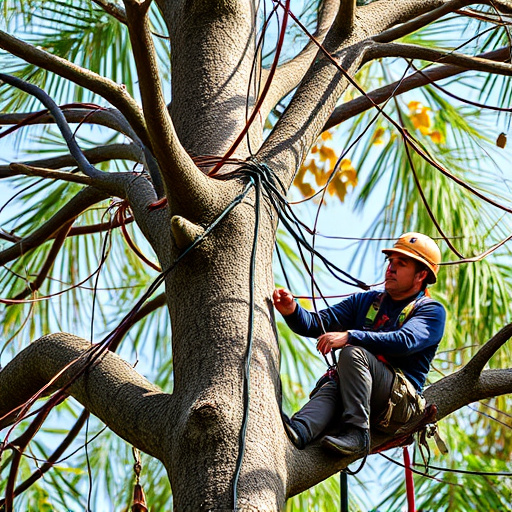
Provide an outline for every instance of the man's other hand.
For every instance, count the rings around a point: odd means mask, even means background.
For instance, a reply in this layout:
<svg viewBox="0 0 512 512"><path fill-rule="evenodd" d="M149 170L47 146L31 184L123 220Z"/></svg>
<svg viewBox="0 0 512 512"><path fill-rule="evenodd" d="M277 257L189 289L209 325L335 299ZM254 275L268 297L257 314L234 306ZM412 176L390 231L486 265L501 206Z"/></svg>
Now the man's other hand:
<svg viewBox="0 0 512 512"><path fill-rule="evenodd" d="M343 347L347 345L349 336L347 332L330 332L320 336L317 341L317 348L322 354L326 355L334 349L338 349Z"/></svg>
<svg viewBox="0 0 512 512"><path fill-rule="evenodd" d="M275 289L273 293L273 303L276 309L284 316L291 315L295 310L297 305L294 299L292 294L289 290L285 289Z"/></svg>

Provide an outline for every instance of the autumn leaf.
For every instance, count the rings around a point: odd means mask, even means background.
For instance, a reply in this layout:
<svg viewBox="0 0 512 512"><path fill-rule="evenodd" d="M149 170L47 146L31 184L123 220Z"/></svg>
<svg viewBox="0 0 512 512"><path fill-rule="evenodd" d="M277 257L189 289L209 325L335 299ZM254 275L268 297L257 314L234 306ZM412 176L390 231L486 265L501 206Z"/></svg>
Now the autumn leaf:
<svg viewBox="0 0 512 512"><path fill-rule="evenodd" d="M409 110L409 116L413 124L414 128L419 130L423 135L429 135L432 123L430 115L430 108L425 106L420 102L416 101L412 101L408 104Z"/></svg>
<svg viewBox="0 0 512 512"><path fill-rule="evenodd" d="M382 127L378 127L372 136L371 143L375 145L380 145L384 143L384 141L382 137L386 130Z"/></svg>
<svg viewBox="0 0 512 512"><path fill-rule="evenodd" d="M440 131L436 130L435 130L430 133L429 134L432 140L435 144L439 144L444 143L445 139L443 135Z"/></svg>

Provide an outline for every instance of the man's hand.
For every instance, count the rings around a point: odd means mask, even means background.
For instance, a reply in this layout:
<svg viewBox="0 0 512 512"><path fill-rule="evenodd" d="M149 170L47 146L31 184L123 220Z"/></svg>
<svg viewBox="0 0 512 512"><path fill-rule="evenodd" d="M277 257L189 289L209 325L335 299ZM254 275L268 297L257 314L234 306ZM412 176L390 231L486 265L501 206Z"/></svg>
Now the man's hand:
<svg viewBox="0 0 512 512"><path fill-rule="evenodd" d="M332 350L341 348L347 345L349 336L347 332L330 332L320 336L317 341L317 348L322 354L326 355Z"/></svg>
<svg viewBox="0 0 512 512"><path fill-rule="evenodd" d="M295 310L297 305L294 299L292 294L289 290L283 289L275 289L273 293L273 303L276 309L284 316L291 315Z"/></svg>

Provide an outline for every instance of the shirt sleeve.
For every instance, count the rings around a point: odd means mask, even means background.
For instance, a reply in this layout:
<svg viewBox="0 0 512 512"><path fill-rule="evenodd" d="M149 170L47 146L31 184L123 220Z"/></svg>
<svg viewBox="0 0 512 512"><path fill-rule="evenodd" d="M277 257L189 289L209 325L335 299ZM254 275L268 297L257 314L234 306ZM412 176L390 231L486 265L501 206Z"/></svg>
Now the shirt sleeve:
<svg viewBox="0 0 512 512"><path fill-rule="evenodd" d="M375 354L393 357L402 357L422 350L429 346L436 345L441 340L444 330L446 314L443 306L437 302L430 301L417 306L411 316L399 330L388 332L378 332L358 330L349 330L349 344L360 346Z"/></svg>
<svg viewBox="0 0 512 512"><path fill-rule="evenodd" d="M301 307L298 303L294 313L284 317L285 321L292 331L299 335L308 337L317 338L325 332L338 332L345 331L355 325L354 320L357 315L358 307L358 303L364 294L356 294L333 306L317 312L310 312Z"/></svg>

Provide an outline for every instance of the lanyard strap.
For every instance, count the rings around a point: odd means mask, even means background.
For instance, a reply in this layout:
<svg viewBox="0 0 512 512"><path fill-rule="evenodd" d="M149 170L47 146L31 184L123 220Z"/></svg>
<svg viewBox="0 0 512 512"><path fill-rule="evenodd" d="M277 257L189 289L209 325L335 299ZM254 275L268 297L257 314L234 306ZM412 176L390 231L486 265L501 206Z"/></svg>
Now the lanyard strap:
<svg viewBox="0 0 512 512"><path fill-rule="evenodd" d="M381 292L376 297L368 309L364 323L364 330L376 330L386 322L379 321L375 322L381 308L383 301L386 295L386 292ZM421 291L414 300L410 302L403 308L398 317L397 322L398 329L402 327L402 326L407 320L413 311L418 301L425 296L425 292ZM386 321L389 319L386 316Z"/></svg>

